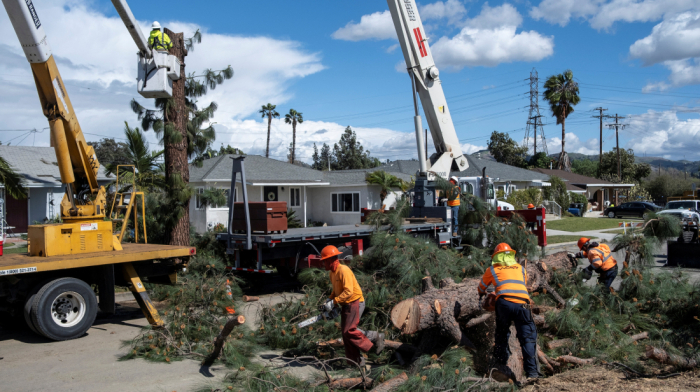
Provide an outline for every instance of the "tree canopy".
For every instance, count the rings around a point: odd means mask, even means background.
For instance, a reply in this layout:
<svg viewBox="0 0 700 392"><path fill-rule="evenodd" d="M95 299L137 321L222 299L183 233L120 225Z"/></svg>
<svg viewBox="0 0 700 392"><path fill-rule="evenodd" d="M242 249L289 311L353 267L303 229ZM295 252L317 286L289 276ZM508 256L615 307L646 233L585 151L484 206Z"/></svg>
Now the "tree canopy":
<svg viewBox="0 0 700 392"><path fill-rule="evenodd" d="M562 146L562 150L558 162L558 168L565 170L570 171L570 162L565 150L565 122L567 117L574 112L574 106L580 102L578 83L574 79L572 70L566 70L564 73L550 76L547 80L544 85L545 90L544 95L545 100L549 103L552 114L556 119L556 123L562 125L562 136L561 140Z"/></svg>
<svg viewBox="0 0 700 392"><path fill-rule="evenodd" d="M628 181L636 183L641 183L642 179L649 176L651 172L650 164L642 163L635 163L634 151L631 149L620 149L620 157L622 178L617 181ZM604 153L602 157L601 176L609 176L617 179L618 164L617 148L613 148L612 151Z"/></svg>
<svg viewBox="0 0 700 392"><path fill-rule="evenodd" d="M349 125L345 130L338 143L335 143L332 150L327 144L323 143L320 153L315 143L312 168L319 170L328 170L329 162L332 170L343 170L373 168L380 165L380 161L376 158L370 157L370 151L365 151L352 128Z"/></svg>
<svg viewBox="0 0 700 392"><path fill-rule="evenodd" d="M588 159L579 159L572 162L571 166L572 172L578 174L590 177L596 178L598 174L598 162Z"/></svg>
<svg viewBox="0 0 700 392"><path fill-rule="evenodd" d="M128 151L127 143L122 142L118 142L113 138L104 138L97 142L88 142L88 145L93 147L98 160L102 166L106 166L110 164L129 164L128 159L126 155Z"/></svg>
<svg viewBox="0 0 700 392"><path fill-rule="evenodd" d="M498 162L517 167L527 167L527 162L525 158L528 151L527 146L521 146L516 142L506 133L502 133L497 131L493 131L487 144L489 152L494 158Z"/></svg>
<svg viewBox="0 0 700 392"><path fill-rule="evenodd" d="M22 184L23 177L19 174L15 172L9 163L4 158L0 157L0 184L3 184L7 193L15 199L23 199L27 197L27 190Z"/></svg>

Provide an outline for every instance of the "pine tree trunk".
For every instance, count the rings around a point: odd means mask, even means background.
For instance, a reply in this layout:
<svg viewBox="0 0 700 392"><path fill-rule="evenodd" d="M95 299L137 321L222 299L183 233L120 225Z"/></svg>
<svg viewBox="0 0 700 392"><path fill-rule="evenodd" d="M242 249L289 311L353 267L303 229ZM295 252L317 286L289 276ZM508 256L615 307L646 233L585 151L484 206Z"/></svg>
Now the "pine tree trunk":
<svg viewBox="0 0 700 392"><path fill-rule="evenodd" d="M172 184L172 180L178 176L187 184L189 180L189 167L187 153L187 129L188 113L185 100L185 57L187 53L184 44L184 33L173 33L168 29L164 29L171 39L174 46L168 52L180 59L181 73L181 78L173 83L173 107L166 116L166 126L171 125L174 130L182 135L182 140L178 143L166 143L164 147L166 180ZM189 199L183 206L184 212L182 216L171 229L169 240L170 245L188 246L190 244ZM185 191L176 189L170 192Z"/></svg>
<svg viewBox="0 0 700 392"><path fill-rule="evenodd" d="M296 131L296 123L297 125L296 119L293 119L292 126L293 124L293 138L291 156L291 163L294 164L295 160L295 151Z"/></svg>
<svg viewBox="0 0 700 392"><path fill-rule="evenodd" d="M268 114L268 122L267 141L266 154L266 158L269 158L269 147L270 141L271 125L271 121L272 117L271 114Z"/></svg>

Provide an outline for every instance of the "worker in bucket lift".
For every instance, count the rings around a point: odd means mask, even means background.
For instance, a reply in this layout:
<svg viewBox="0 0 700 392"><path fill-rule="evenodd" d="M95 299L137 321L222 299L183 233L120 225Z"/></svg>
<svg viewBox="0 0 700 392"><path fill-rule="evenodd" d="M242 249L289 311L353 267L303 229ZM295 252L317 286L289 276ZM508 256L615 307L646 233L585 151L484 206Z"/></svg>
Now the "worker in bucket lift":
<svg viewBox="0 0 700 392"><path fill-rule="evenodd" d="M361 366L365 364L364 358L360 354L360 350L368 353L373 347L376 353L380 353L384 347L384 334L376 331L369 331L365 333L357 328L365 306L363 294L353 272L348 266L340 264L339 257L341 253L335 246L330 245L323 248L321 252L321 259L324 264L324 268L329 272L333 290L329 298L333 301L333 304L341 307L341 328L346 357Z"/></svg>
<svg viewBox="0 0 700 392"><path fill-rule="evenodd" d="M152 25L152 29L148 41L149 46L153 49L156 50L166 51L172 48L172 43L169 36L165 33L161 31L161 26L158 21L154 21Z"/></svg>
<svg viewBox="0 0 700 392"><path fill-rule="evenodd" d="M458 184L458 177L452 176L449 181L453 186L447 193L447 202L448 206L451 210L452 220L452 226L453 236L458 236L458 221L460 206L461 192L460 188Z"/></svg>
<svg viewBox="0 0 700 392"><path fill-rule="evenodd" d="M505 368L511 354L508 343L511 323L515 323L516 333L521 346L523 358L523 366L528 379L539 377L536 355L537 330L533 320L531 309L531 300L527 290L527 272L515 259L516 252L505 242L497 245L492 256L492 265L484 274L478 287L480 298L487 294L487 288L492 284L495 288L495 305L496 321L494 359L499 367Z"/></svg>
<svg viewBox="0 0 700 392"><path fill-rule="evenodd" d="M590 261L590 265L583 270L583 277L584 282L592 278L592 271L599 273L598 283L603 283L608 291L618 273L618 269L617 262L612 255L609 247L605 244L600 244L596 242L592 242L589 238L581 237L577 244L580 250L574 257L579 258L586 258Z"/></svg>

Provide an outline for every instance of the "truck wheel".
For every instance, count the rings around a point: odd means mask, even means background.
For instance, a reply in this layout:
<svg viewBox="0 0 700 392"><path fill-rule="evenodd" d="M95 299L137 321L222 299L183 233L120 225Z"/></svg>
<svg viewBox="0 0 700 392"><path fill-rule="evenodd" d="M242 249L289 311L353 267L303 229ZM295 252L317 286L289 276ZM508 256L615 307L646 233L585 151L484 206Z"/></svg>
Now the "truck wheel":
<svg viewBox="0 0 700 392"><path fill-rule="evenodd" d="M95 294L91 287L81 280L73 278L60 278L46 284L35 294L31 309L31 318L38 332L50 339L59 341L80 338L92 325L97 315L97 302Z"/></svg>
<svg viewBox="0 0 700 392"><path fill-rule="evenodd" d="M608 213L608 217L612 219L613 218L615 218L615 213L611 211L611 212Z"/></svg>
<svg viewBox="0 0 700 392"><path fill-rule="evenodd" d="M36 327L32 319L32 306L36 297L37 293L43 285L38 285L28 293L23 310L24 318L27 325L33 332L39 335L42 335Z"/></svg>

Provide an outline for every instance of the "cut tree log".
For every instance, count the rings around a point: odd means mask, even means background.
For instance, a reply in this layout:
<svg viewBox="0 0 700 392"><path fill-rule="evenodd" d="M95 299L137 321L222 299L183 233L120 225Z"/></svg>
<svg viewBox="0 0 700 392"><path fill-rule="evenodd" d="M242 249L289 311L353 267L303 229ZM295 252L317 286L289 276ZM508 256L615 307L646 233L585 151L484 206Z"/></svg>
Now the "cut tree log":
<svg viewBox="0 0 700 392"><path fill-rule="evenodd" d="M243 298L244 302L250 302L259 301L259 297L255 296L245 296L244 294Z"/></svg>
<svg viewBox="0 0 700 392"><path fill-rule="evenodd" d="M214 342L214 348L212 352L202 363L206 366L210 366L218 358L221 353L224 344L226 339L230 334L235 327L245 323L245 317L241 315L241 316L234 317L228 320Z"/></svg>
<svg viewBox="0 0 700 392"><path fill-rule="evenodd" d="M385 348L397 350L416 352L418 349L416 346L398 341L386 340L384 340ZM338 338L324 342L317 343L317 345L323 347L323 346L338 347L344 347L342 338Z"/></svg>
<svg viewBox="0 0 700 392"><path fill-rule="evenodd" d="M699 360L695 358L690 358L668 353L664 350L647 345L645 350L646 358L651 359L663 364L668 364L684 369L690 369L698 367Z"/></svg>
<svg viewBox="0 0 700 392"><path fill-rule="evenodd" d="M565 339L553 340L547 343L547 347L550 351L551 350L564 346L570 345L572 344L572 340L567 338L568 339Z"/></svg>
<svg viewBox="0 0 700 392"><path fill-rule="evenodd" d="M589 358L585 359L576 357L569 355L565 355L558 357L556 360L557 362L574 364L579 365L586 365L594 363L596 360L596 358Z"/></svg>
<svg viewBox="0 0 700 392"><path fill-rule="evenodd" d="M397 388L408 380L408 375L404 372L399 375L385 382L380 384L372 389L371 392L389 392Z"/></svg>

